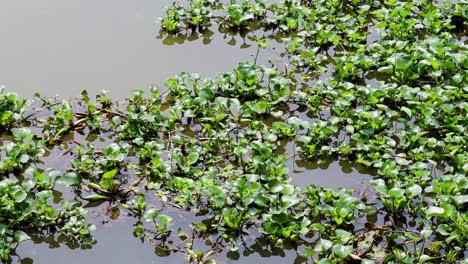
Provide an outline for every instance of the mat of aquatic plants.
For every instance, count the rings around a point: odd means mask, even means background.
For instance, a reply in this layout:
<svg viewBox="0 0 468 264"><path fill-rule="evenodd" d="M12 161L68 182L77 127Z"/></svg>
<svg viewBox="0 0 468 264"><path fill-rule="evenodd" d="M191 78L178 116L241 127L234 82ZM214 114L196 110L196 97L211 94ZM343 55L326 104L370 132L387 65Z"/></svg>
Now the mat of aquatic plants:
<svg viewBox="0 0 468 264"><path fill-rule="evenodd" d="M259 65L256 60L241 62L232 71L210 77L183 73L148 91L134 91L127 100L116 102L105 91L94 99L85 92L69 100L40 97L24 100L2 88L0 94L0 128L2 132L0 152L0 257L6 264L21 256L15 250L20 243L45 233L59 233L62 240L77 247L90 248L100 241L92 237L95 226L84 207L100 206L124 211L133 219L134 239L153 245L158 256L181 255L188 263L215 263L250 255L254 251L246 245L253 242L279 252L295 250L295 263L467 263L468 223L468 104L466 28L467 2L430 1L426 0L408 1L330 0L232 1L196 0L170 4L161 20L160 40L183 44L184 40L215 31L232 36L238 35L258 46L258 53L273 47L281 53L282 60ZM371 181L355 189L328 189L318 185L296 186L291 183L293 174L287 165L292 158L297 162L316 162L331 159L357 163L376 173Z"/></svg>

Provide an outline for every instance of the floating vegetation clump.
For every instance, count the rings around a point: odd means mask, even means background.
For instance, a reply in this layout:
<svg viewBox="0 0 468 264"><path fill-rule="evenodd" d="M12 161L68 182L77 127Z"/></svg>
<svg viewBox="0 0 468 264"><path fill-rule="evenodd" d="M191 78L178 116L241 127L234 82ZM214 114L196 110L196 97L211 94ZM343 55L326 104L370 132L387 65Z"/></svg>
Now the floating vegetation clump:
<svg viewBox="0 0 468 264"><path fill-rule="evenodd" d="M114 203L135 217L134 235L154 243L159 252L186 254L189 262L214 263L218 254L228 247L232 253L246 247L247 237L263 241L273 248L294 248L300 253L300 261L318 263L466 263L468 236L468 104L466 28L467 4L463 1L453 4L428 1L307 1L285 0L274 3L258 0L224 2L199 0L170 6L161 20L161 38L184 37L217 25L222 33L237 34L255 41L260 49L273 45L283 49L284 64L257 65L256 61L240 64L232 71L208 79L195 74L183 73L170 79L159 89L152 89L149 94L137 90L127 101L114 102L103 92L94 103L85 92L80 99L59 101L38 97L27 106L13 94L1 94L0 127L5 135L2 140L0 170L2 176L0 184L0 256L6 260L12 255L17 244L29 238L28 233L35 229L54 229L83 244L95 243L91 236L92 224L84 220L85 210L80 207L84 201ZM320 186L293 186L287 162L289 158L317 161L330 157L359 163L376 170L377 174L365 190L327 189ZM42 160L52 151L60 151L70 165L62 170L45 167ZM75 198L58 204L50 201L56 184L62 184L74 190ZM186 223L174 220L184 214L197 221ZM87 139L93 135L103 138L98 145ZM200 250L199 241L211 246L209 250ZM293 145L291 153L280 150L287 144ZM70 140L69 135L81 136L81 140Z"/></svg>

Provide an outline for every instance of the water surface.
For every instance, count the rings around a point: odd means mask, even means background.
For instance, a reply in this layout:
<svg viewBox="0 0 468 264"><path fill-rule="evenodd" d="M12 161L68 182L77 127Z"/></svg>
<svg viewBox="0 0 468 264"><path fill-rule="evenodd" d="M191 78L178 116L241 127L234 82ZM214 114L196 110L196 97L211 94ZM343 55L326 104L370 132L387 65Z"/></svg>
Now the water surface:
<svg viewBox="0 0 468 264"><path fill-rule="evenodd" d="M21 97L31 97L36 91L46 96L75 97L84 89L95 95L99 90L110 90L113 98L124 98L129 96L131 90L142 89L161 84L164 80L183 71L196 72L211 76L219 72L229 71L241 61L251 61L256 51L254 47L242 49L238 45L232 46L220 34L214 34L208 47L201 41L185 41L184 45L164 45L162 40L156 39L159 29L157 19L164 14L163 7L170 2L157 0L102 0L98 1L88 0L74 0L70 1L50 0L30 1L20 0L16 1L0 0L0 76L0 84L6 85L9 91L17 92Z"/></svg>

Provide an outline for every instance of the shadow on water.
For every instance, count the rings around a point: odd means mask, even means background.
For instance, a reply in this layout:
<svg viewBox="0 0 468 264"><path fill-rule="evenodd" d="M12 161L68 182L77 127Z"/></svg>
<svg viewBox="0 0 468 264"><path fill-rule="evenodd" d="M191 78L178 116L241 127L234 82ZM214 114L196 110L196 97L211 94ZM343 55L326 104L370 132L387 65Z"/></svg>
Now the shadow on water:
<svg viewBox="0 0 468 264"><path fill-rule="evenodd" d="M332 158L314 161L300 160L289 160L288 163L292 177L292 183L298 186L304 187L313 184L336 190L342 187L348 189L352 189L357 190L369 185L369 181L376 175L375 171L368 167L360 164L350 162L346 160L340 160Z"/></svg>
<svg viewBox="0 0 468 264"><path fill-rule="evenodd" d="M53 230L37 231L31 233L32 240L20 244L17 250L18 256L13 256L11 263L29 264L34 263L47 263L52 264L67 263L71 264L86 263L113 263L117 264L136 263L159 263L163 261L169 263L187 263L186 255L168 250L186 243L176 238L164 242L156 241L152 243L135 238L132 233L136 219L127 215L121 215L118 208L112 212L105 212L107 218L99 213L107 204L102 204L94 208L87 208L91 212L88 218L94 218L98 229L93 233L98 243L85 246L77 243L62 235L56 235ZM283 248L276 248L261 238L254 238L250 236L240 239L238 246L239 250L232 251L227 248L220 248L219 239L216 235L206 237L193 240L193 249L208 252L215 252L209 257L219 263L303 263L304 259L297 254L301 247L285 244ZM169 210L165 213L174 216L174 226L183 226L185 230L189 231L188 222L199 220L203 219L189 212Z"/></svg>
<svg viewBox="0 0 468 264"><path fill-rule="evenodd" d="M22 259L19 263L48 263L52 264L67 263L71 264L86 263L159 263L162 261L155 255L154 246L148 243L144 243L133 237L132 233L133 229L133 225L124 221L127 218L122 216L117 219L107 224L97 226L94 236L98 242L89 249L77 247L77 245L70 245L66 243L59 237L52 235L41 237L34 237L34 241L28 241L21 244L17 250ZM184 254L172 254L163 259L169 263L186 263Z"/></svg>

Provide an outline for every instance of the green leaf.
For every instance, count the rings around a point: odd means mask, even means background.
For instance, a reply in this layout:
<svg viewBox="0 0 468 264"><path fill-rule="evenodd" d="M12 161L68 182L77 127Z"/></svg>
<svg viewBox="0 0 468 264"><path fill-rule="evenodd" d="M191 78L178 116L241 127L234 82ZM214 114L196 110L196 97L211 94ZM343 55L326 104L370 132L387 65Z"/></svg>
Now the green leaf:
<svg viewBox="0 0 468 264"><path fill-rule="evenodd" d="M203 99L206 100L211 100L214 96L214 94L212 90L210 89L203 89L199 92L198 96Z"/></svg>
<svg viewBox="0 0 468 264"><path fill-rule="evenodd" d="M222 208L225 204L225 200L224 197L220 196L216 196L212 198L212 200L214 204L214 206L218 208Z"/></svg>
<svg viewBox="0 0 468 264"><path fill-rule="evenodd" d="M30 129L28 128L14 128L10 130L12 131L12 133L17 139L22 140L27 139L25 138L31 139L33 135Z"/></svg>
<svg viewBox="0 0 468 264"><path fill-rule="evenodd" d="M314 251L320 252L324 252L331 248L333 244L332 241L325 239L320 239L319 241L314 248Z"/></svg>
<svg viewBox="0 0 468 264"><path fill-rule="evenodd" d="M245 207L247 208L249 205L250 204L254 201L254 197L252 195L248 194L247 194L242 197L242 201Z"/></svg>
<svg viewBox="0 0 468 264"><path fill-rule="evenodd" d="M105 173L103 175L99 184L104 190L111 190L114 188L113 179L119 170L120 169L116 168L115 169L108 171Z"/></svg>
<svg viewBox="0 0 468 264"><path fill-rule="evenodd" d="M106 196L96 194L92 194L94 195L91 195L83 197L81 198L84 200L91 201L95 201L106 200L109 198Z"/></svg>
<svg viewBox="0 0 468 264"><path fill-rule="evenodd" d="M411 195L411 197L414 197L418 195L422 192L422 188L418 185L417 184L413 184L413 185L407 188L408 191Z"/></svg>
<svg viewBox="0 0 468 264"><path fill-rule="evenodd" d="M142 146L144 143L145 142L143 138L139 137L137 138L135 138L132 142L137 145L140 146Z"/></svg>
<svg viewBox="0 0 468 264"><path fill-rule="evenodd" d="M387 192L388 189L386 185L384 180L382 179L377 179L375 180L371 180L371 184L375 187L376 191L383 193Z"/></svg>
<svg viewBox="0 0 468 264"><path fill-rule="evenodd" d="M269 184L270 191L273 193L277 193L282 191L284 188L284 184L280 182L275 179L275 180L270 181Z"/></svg>
<svg viewBox="0 0 468 264"><path fill-rule="evenodd" d="M164 214L160 214L158 218L161 223L165 225L169 224L172 220L172 217L169 216Z"/></svg>
<svg viewBox="0 0 468 264"><path fill-rule="evenodd" d="M22 154L24 155L21 155L19 161L22 163L26 163L30 160L30 156L26 154Z"/></svg>
<svg viewBox="0 0 468 264"><path fill-rule="evenodd" d="M35 184L34 180L30 179L27 179L23 180L23 181L21 185L24 191L28 192L29 191L33 188L34 188Z"/></svg>
<svg viewBox="0 0 468 264"><path fill-rule="evenodd" d="M122 123L121 122L122 118L119 116L115 116L110 120L112 120L112 124L114 125L118 125Z"/></svg>
<svg viewBox="0 0 468 264"><path fill-rule="evenodd" d="M25 200L27 196L27 193L23 190L21 189L17 189L15 190L11 193L10 193L15 201L19 203Z"/></svg>
<svg viewBox="0 0 468 264"><path fill-rule="evenodd" d="M281 198L281 201L289 206L293 206L301 202L301 199L299 198L295 195L291 196L287 195L283 195Z"/></svg>
<svg viewBox="0 0 468 264"><path fill-rule="evenodd" d="M451 229L449 225L445 224L440 224L437 228L437 233L438 231L441 235L446 236L450 235L451 233Z"/></svg>
<svg viewBox="0 0 468 264"><path fill-rule="evenodd" d="M188 159L188 165L192 165L196 163L198 161L199 157L199 153L197 152L191 152L190 154L189 152Z"/></svg>
<svg viewBox="0 0 468 264"><path fill-rule="evenodd" d="M107 172L103 174L102 178L107 179L113 179L113 177L117 174L118 170L118 168L116 168L110 171L107 171Z"/></svg>
<svg viewBox="0 0 468 264"><path fill-rule="evenodd" d="M281 214L276 214L272 215L272 218L273 222L274 222L281 225L288 222L289 220L289 218L287 214L285 213L279 213Z"/></svg>
<svg viewBox="0 0 468 264"><path fill-rule="evenodd" d="M248 64L240 64L234 71L238 80L242 80L243 81L247 84L249 85L253 85L257 80L258 78L257 74L256 74L253 66Z"/></svg>
<svg viewBox="0 0 468 264"><path fill-rule="evenodd" d="M263 207L268 205L269 201L269 199L263 196L257 196L256 198L255 196L254 203L256 204Z"/></svg>
<svg viewBox="0 0 468 264"><path fill-rule="evenodd" d="M147 222L151 221L155 221L156 218L159 214L160 213L156 210L152 208L152 209L147 210L144 215L143 217Z"/></svg>
<svg viewBox="0 0 468 264"><path fill-rule="evenodd" d="M340 240L343 243L348 241L352 239L352 234L349 232L345 230L341 229L337 229L335 230L336 236L336 238Z"/></svg>
<svg viewBox="0 0 468 264"><path fill-rule="evenodd" d="M419 259L419 263L426 263L428 261L435 259L440 259L437 257L431 257L427 255L423 254L424 255L421 255Z"/></svg>
<svg viewBox="0 0 468 264"><path fill-rule="evenodd" d="M389 195L389 196L395 198L404 197L404 190L400 188L396 187L395 187L391 189L386 193Z"/></svg>
<svg viewBox="0 0 468 264"><path fill-rule="evenodd" d="M326 229L324 225L317 223L315 223L310 226L315 230L316 230L321 233L323 233Z"/></svg>
<svg viewBox="0 0 468 264"><path fill-rule="evenodd" d="M431 108L425 108L422 112L424 116L428 116L428 117L432 116L432 114L436 111Z"/></svg>
<svg viewBox="0 0 468 264"><path fill-rule="evenodd" d="M18 230L14 232L14 237L16 242L18 243L22 242L26 240L30 240L32 238L30 237L24 232L20 230Z"/></svg>
<svg viewBox="0 0 468 264"><path fill-rule="evenodd" d="M468 202L468 195L455 195L450 197L455 201L457 205L461 205Z"/></svg>
<svg viewBox="0 0 468 264"><path fill-rule="evenodd" d="M392 65L388 65L386 66L385 66L378 68L378 71L380 72L387 73L391 73L389 74L393 73L394 70Z"/></svg>
<svg viewBox="0 0 468 264"><path fill-rule="evenodd" d="M267 112L267 111L270 106L271 105L267 102L263 100L257 102L254 107L254 111L259 114L263 114Z"/></svg>
<svg viewBox="0 0 468 264"><path fill-rule="evenodd" d="M425 239L427 239L431 236L433 232L432 230L427 228L428 227L426 227L422 229L421 232L421 237Z"/></svg>
<svg viewBox="0 0 468 264"><path fill-rule="evenodd" d="M284 195L291 195L293 194L295 190L294 186L293 186L289 184L283 184L283 189L282 187L281 193ZM284 175L282 174L277 174L280 175Z"/></svg>
<svg viewBox="0 0 468 264"><path fill-rule="evenodd" d="M412 117L412 113L410 109L404 106L403 105L400 109L405 112L408 116L409 117L411 118Z"/></svg>
<svg viewBox="0 0 468 264"><path fill-rule="evenodd" d="M144 227L142 222L140 221L138 221L133 231L133 235L136 237L144 237L145 233Z"/></svg>
<svg viewBox="0 0 468 264"><path fill-rule="evenodd" d="M338 132L338 127L334 126L328 126L322 129L322 130L325 136L329 136Z"/></svg>
<svg viewBox="0 0 468 264"><path fill-rule="evenodd" d="M453 112L455 108L454 104L442 104L440 107L443 111L447 113L451 113Z"/></svg>
<svg viewBox="0 0 468 264"><path fill-rule="evenodd" d="M62 182L67 186L79 186L81 183L82 178L81 177L79 174L72 172L70 173L64 173L61 179Z"/></svg>
<svg viewBox="0 0 468 264"><path fill-rule="evenodd" d="M432 217L434 216L438 217L443 216L445 212L444 208L434 206L430 206L427 211L426 214L428 217Z"/></svg>
<svg viewBox="0 0 468 264"><path fill-rule="evenodd" d="M338 257L342 259L343 259L350 255L352 251L352 247L350 246L345 246L340 244L338 245L334 245L332 248L333 253Z"/></svg>
<svg viewBox="0 0 468 264"><path fill-rule="evenodd" d="M400 165L404 165L402 166L409 165L410 163L410 161L404 158L400 157L395 157L395 161Z"/></svg>

